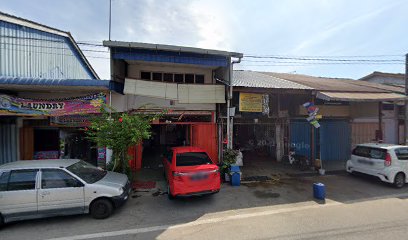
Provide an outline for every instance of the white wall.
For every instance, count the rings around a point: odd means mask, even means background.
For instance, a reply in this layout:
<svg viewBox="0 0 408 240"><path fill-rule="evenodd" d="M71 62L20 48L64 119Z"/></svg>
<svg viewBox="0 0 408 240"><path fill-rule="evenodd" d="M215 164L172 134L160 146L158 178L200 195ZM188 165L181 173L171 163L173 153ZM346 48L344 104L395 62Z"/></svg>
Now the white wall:
<svg viewBox="0 0 408 240"><path fill-rule="evenodd" d="M167 108L165 109L182 110L192 110L211 111L215 111L216 107L216 104L181 104L174 100L174 105L170 105L172 101L158 98L138 96L132 95L123 95L115 93L112 93L112 105L117 111L121 112L139 108L144 106L150 109L162 109Z"/></svg>
<svg viewBox="0 0 408 240"><path fill-rule="evenodd" d="M382 111L383 115L382 121L383 123L383 128L384 133L383 140L384 143L397 144L398 142L398 121L396 115L396 110L384 110ZM358 123L378 123L378 114L377 116L363 117L359 117L353 118L353 122ZM362 110L363 115L369 111L364 111ZM373 133L377 128L376 124L376 129L373 129Z"/></svg>

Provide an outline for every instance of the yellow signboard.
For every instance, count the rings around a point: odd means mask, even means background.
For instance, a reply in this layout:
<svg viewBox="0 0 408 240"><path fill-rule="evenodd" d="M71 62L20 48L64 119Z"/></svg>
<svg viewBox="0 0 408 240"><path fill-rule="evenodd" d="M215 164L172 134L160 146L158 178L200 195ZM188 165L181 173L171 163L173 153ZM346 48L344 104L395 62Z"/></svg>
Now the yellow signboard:
<svg viewBox="0 0 408 240"><path fill-rule="evenodd" d="M239 111L244 112L262 112L263 110L263 95L261 94L247 93L240 93L239 98Z"/></svg>

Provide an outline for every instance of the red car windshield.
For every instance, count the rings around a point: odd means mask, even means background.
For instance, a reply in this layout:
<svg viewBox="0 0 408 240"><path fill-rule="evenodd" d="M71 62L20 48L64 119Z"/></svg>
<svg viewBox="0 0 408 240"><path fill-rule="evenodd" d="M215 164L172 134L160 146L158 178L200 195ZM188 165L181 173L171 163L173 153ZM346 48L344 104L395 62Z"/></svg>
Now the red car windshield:
<svg viewBox="0 0 408 240"><path fill-rule="evenodd" d="M213 164L208 155L204 152L187 152L185 153L178 153L176 156L176 166L191 166L204 165Z"/></svg>

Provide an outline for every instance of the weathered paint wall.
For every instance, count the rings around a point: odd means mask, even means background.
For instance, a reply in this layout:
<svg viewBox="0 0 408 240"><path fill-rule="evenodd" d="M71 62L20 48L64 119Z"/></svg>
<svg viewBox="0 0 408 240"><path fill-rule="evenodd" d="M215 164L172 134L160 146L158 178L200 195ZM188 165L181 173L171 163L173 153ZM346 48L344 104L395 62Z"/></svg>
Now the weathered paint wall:
<svg viewBox="0 0 408 240"><path fill-rule="evenodd" d="M378 118L378 102L369 102L365 103L350 103L351 117L354 118L364 118L369 117Z"/></svg>
<svg viewBox="0 0 408 240"><path fill-rule="evenodd" d="M353 103L351 109L352 115L352 119L353 123L357 123L352 127L353 137L353 145L359 143L365 143L361 141L364 139L366 143L367 142L373 142L375 139L375 131L379 129L378 123L379 119L378 103ZM398 142L398 125L397 112L396 108L393 110L382 110L382 117L383 141L384 143L397 144ZM368 136L368 131L370 132L370 139ZM368 125L370 129L368 130ZM362 136L359 134L363 134Z"/></svg>
<svg viewBox="0 0 408 240"><path fill-rule="evenodd" d="M367 143L374 142L376 136L375 135L376 131L378 128L378 122L374 121L372 122L353 122L351 125L352 147L355 147L356 144ZM384 123L383 126L383 133L386 137L386 135L384 132Z"/></svg>
<svg viewBox="0 0 408 240"><path fill-rule="evenodd" d="M68 38L61 36L14 24L3 21L0 21L0 76L28 78L71 79L91 79L95 78L88 68L83 60L78 54L75 48Z"/></svg>
<svg viewBox="0 0 408 240"><path fill-rule="evenodd" d="M174 101L172 106L172 101L159 98L147 97L132 95L124 95L112 93L112 105L117 111L121 112L139 108L143 106L151 109L167 109L182 110L215 111L216 107L216 104L181 104L176 101Z"/></svg>

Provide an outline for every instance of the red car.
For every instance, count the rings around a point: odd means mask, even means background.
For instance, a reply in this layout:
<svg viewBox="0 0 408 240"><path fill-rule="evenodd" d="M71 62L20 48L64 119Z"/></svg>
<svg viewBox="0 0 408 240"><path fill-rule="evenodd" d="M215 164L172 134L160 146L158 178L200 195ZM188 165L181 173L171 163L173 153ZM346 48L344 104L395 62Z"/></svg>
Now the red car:
<svg viewBox="0 0 408 240"><path fill-rule="evenodd" d="M174 147L167 153L163 160L164 170L168 185L168 195L169 199L173 199L174 197L203 195L217 193L220 189L220 175L218 166L211 160L206 151L200 148L187 146L189 147Z"/></svg>

